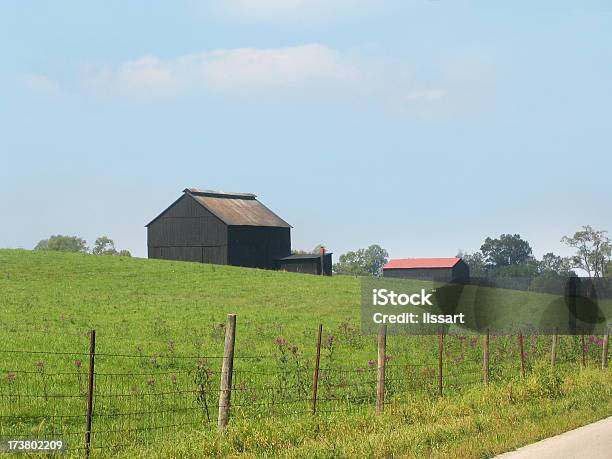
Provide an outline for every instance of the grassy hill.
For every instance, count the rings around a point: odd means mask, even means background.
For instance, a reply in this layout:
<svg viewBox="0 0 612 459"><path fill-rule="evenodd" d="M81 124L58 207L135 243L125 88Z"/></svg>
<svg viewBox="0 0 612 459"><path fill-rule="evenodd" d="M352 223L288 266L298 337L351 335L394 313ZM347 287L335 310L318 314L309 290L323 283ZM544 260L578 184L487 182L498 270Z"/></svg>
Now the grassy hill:
<svg viewBox="0 0 612 459"><path fill-rule="evenodd" d="M325 278L280 272L191 263L44 252L1 250L0 255L0 275L2 326L29 326L47 331L97 329L103 347L107 336L117 336L140 340L151 338L158 340L172 339L181 344L184 338L196 335L208 335L213 324L225 322L227 313L236 313L239 317L239 336L245 338L256 335L259 343L270 337L270 345L280 333L302 334L308 327L313 334L319 320L334 326L345 320L357 319L359 301L358 280L350 277Z"/></svg>
<svg viewBox="0 0 612 459"><path fill-rule="evenodd" d="M204 455L276 456L281 455L324 457L400 454L474 457L498 452L612 413L611 373L595 369L599 355L596 342L588 342L588 368L579 370L579 342L571 336L561 338L558 368L553 372L547 368L549 337L530 337L526 343L529 373L526 379L519 378L516 337L496 337L491 340L492 385L485 389L481 383L481 342L477 336L447 336L444 354L445 398L436 398L437 337L388 337L387 414L378 420L373 417L376 347L374 337L359 333L359 280L352 277L327 277L192 263L0 249L0 435L64 435L76 455L82 445L85 386L89 329L97 329L96 388L93 444L97 455L200 457ZM226 437L216 437L215 423L219 373L227 313L238 314L232 420ZM317 324L324 324L319 416L311 417L309 404Z"/></svg>

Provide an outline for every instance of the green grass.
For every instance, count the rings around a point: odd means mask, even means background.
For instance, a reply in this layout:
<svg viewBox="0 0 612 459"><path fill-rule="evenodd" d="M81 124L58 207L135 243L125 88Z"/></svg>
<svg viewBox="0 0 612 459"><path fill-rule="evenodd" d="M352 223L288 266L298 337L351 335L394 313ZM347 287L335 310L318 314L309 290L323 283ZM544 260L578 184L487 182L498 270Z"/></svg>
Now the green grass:
<svg viewBox="0 0 612 459"><path fill-rule="evenodd" d="M360 282L351 276L323 277L223 266L60 253L0 250L0 395L0 436L65 437L75 455L82 444L84 426L88 330L97 329L96 388L93 443L95 455L126 455L199 457L203 455L290 456L324 457L343 456L424 455L482 457L612 414L609 370L579 370L579 343L574 337L561 337L557 374L563 385L555 394L541 393L542 379L553 377L536 365L547 358L550 337L527 337L529 381L517 381L519 360L515 337L493 337L491 347L492 387L481 386L481 350L478 336L448 336L445 340L445 396L440 401L436 396L437 339L432 337L388 337L387 414L377 419L373 415L376 348L375 337L360 334ZM215 434L217 392L226 314L237 313L236 355L232 418L229 431L221 440ZM308 413L317 324L324 323L319 415L314 419ZM589 343L588 367L595 368L599 355L596 343ZM12 353L8 350L71 352L78 354L46 354Z"/></svg>

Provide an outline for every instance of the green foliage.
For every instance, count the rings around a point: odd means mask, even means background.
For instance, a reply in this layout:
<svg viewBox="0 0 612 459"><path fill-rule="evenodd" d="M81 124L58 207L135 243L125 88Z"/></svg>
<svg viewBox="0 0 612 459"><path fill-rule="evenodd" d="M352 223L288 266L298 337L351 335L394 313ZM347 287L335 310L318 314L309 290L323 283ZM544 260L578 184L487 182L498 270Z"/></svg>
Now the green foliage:
<svg viewBox="0 0 612 459"><path fill-rule="evenodd" d="M570 237L565 236L560 240L568 246L576 249L577 253L571 258L573 268L577 268L586 271L589 277L604 277L609 274L608 267L611 263L612 259L612 241L607 235L607 231L603 230L595 230L591 226L587 225Z"/></svg>
<svg viewBox="0 0 612 459"><path fill-rule="evenodd" d="M118 256L131 257L129 250L123 249L118 251L116 248L113 240L106 236L101 236L96 239L94 247L92 250L92 254L97 255L109 255Z"/></svg>
<svg viewBox="0 0 612 459"><path fill-rule="evenodd" d="M521 264L514 264L510 265L502 266L492 269L492 274L496 277L534 277L538 275L538 266L534 259L529 261Z"/></svg>
<svg viewBox="0 0 612 459"><path fill-rule="evenodd" d="M257 420L232 420L225 434L220 437L215 430L182 429L180 436L169 436L160 444L141 444L115 454L118 458L143 457L150 458L173 457L189 458L204 457L265 457L310 458L352 457L463 458L491 457L607 417L612 411L611 371L586 370L560 376L563 389L550 395L544 385L547 377L538 375L525 382L518 380L491 385L485 389L481 385L464 393L435 399L408 395L402 402L389 401L383 416L376 416L370 411L323 416L301 416L292 418L267 416ZM553 383L558 390L558 379L553 378ZM523 391L524 384L530 386L531 390Z"/></svg>
<svg viewBox="0 0 612 459"><path fill-rule="evenodd" d="M92 254L97 255L116 255L117 251L115 247L114 241L106 236L101 236L96 239L94 246L92 250Z"/></svg>
<svg viewBox="0 0 612 459"><path fill-rule="evenodd" d="M334 264L334 272L338 274L345 274L359 276L378 276L382 275L382 269L388 260L388 252L378 245L372 245L367 248L358 250L354 252L350 251L340 256L338 263Z"/></svg>
<svg viewBox="0 0 612 459"><path fill-rule="evenodd" d="M523 400L536 399L550 399L557 398L562 396L562 389L564 380L562 374L557 368L553 367L549 364L543 362L539 362L532 373L523 384L521 384L517 390Z"/></svg>
<svg viewBox="0 0 612 459"><path fill-rule="evenodd" d="M471 254L461 251L459 251L457 255L458 258L462 258L465 263L469 266L470 272L470 276L474 278L482 278L487 277L488 273L487 265L484 257L481 252L478 251Z"/></svg>
<svg viewBox="0 0 612 459"><path fill-rule="evenodd" d="M572 269L572 263L570 258L558 256L551 252L547 252L549 253L544 254L542 258L538 263L538 272L542 274L553 273L558 275L567 277L569 275L573 274Z"/></svg>
<svg viewBox="0 0 612 459"><path fill-rule="evenodd" d="M316 254L316 255L320 254L320 248L325 247L323 244L318 244L310 251L308 251L300 249L292 249L291 252L294 255L307 255Z"/></svg>
<svg viewBox="0 0 612 459"><path fill-rule="evenodd" d="M523 264L527 262L532 256L532 249L528 242L522 239L519 234L509 235L511 234L502 234L498 238L494 239L487 237L480 249L488 265L494 268Z"/></svg>
<svg viewBox="0 0 612 459"><path fill-rule="evenodd" d="M33 250L43 250L67 252L87 252L86 241L83 239L76 236L52 235L50 238L39 241Z"/></svg>

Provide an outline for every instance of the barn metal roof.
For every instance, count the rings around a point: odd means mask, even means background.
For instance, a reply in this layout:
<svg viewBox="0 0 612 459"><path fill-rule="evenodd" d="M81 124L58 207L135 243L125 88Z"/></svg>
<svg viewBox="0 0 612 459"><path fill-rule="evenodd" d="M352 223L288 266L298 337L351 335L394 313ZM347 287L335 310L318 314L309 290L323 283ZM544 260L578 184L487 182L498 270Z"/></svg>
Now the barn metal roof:
<svg viewBox="0 0 612 459"><path fill-rule="evenodd" d="M387 264L384 265L383 269L408 269L431 268L453 268L462 258L419 258L397 259L390 260Z"/></svg>
<svg viewBox="0 0 612 459"><path fill-rule="evenodd" d="M184 189L185 193L190 196L225 223L226 225L243 226L290 227L290 225L256 199L256 195L249 193L240 193L205 190L201 190L193 188Z"/></svg>

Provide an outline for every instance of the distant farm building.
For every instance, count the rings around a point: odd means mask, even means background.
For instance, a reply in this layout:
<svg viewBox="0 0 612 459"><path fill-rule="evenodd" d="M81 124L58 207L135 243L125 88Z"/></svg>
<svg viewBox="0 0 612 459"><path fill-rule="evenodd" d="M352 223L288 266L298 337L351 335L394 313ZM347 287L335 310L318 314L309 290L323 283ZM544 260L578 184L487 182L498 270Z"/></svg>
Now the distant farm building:
<svg viewBox="0 0 612 459"><path fill-rule="evenodd" d="M280 264L279 268L284 271L301 273L332 275L332 253L325 253L323 256L315 254L298 254L292 255L279 259Z"/></svg>
<svg viewBox="0 0 612 459"><path fill-rule="evenodd" d="M189 261L260 268L279 269L279 260L291 254L290 225L257 200L255 195L250 193L230 193L188 188L183 191L183 195L147 225L149 258Z"/></svg>
<svg viewBox="0 0 612 459"><path fill-rule="evenodd" d="M394 259L389 261L383 268L383 277L408 278L427 280L434 280L450 282L469 281L469 266L460 258L411 258L407 259Z"/></svg>

